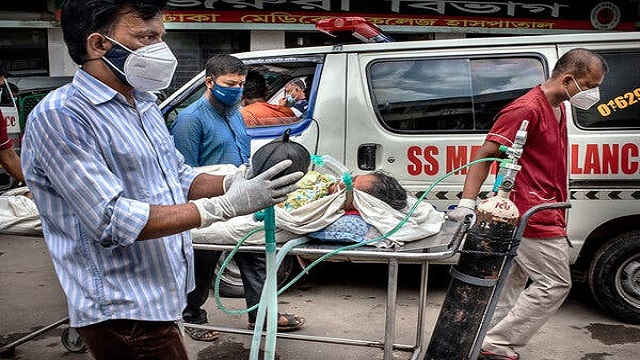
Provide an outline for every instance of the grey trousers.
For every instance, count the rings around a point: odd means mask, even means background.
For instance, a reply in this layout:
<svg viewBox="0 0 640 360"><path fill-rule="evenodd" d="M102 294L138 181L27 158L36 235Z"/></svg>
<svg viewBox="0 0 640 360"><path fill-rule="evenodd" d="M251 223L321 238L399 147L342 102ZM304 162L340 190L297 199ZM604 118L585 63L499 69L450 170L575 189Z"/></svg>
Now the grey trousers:
<svg viewBox="0 0 640 360"><path fill-rule="evenodd" d="M539 239L523 238L517 250L517 255L502 293L492 320L492 325L483 342L482 349L504 356L515 356L514 347L525 345L533 336L551 317L557 311L568 295L571 287L571 276L569 266L569 244L565 237ZM526 288L529 279L532 283Z"/></svg>

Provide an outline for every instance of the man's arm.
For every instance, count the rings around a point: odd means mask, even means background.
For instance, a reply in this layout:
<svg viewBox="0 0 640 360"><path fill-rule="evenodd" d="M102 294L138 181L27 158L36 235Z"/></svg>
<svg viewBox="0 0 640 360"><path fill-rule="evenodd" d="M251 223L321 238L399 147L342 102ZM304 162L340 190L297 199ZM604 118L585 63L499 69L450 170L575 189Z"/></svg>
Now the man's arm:
<svg viewBox="0 0 640 360"><path fill-rule="evenodd" d="M480 188L486 179L488 175L491 166L491 162L486 162L477 163L469 167L465 181L462 194L462 199L469 199L475 201L479 193ZM486 141L478 151L474 160L491 157L499 157L501 153L499 149L499 144L492 141Z"/></svg>
<svg viewBox="0 0 640 360"><path fill-rule="evenodd" d="M21 182L24 182L24 177L20 162L20 159L12 147L11 148L0 150L0 165L13 177Z"/></svg>
<svg viewBox="0 0 640 360"><path fill-rule="evenodd" d="M455 221L462 221L467 216L475 213L476 203L480 188L486 179L488 175L491 166L491 162L479 162L469 167L465 181L461 198L456 208L447 213L449 219ZM486 141L478 151L474 160L490 157L495 157L499 156L499 144L492 141Z"/></svg>
<svg viewBox="0 0 640 360"><path fill-rule="evenodd" d="M149 208L149 216L146 224L138 236L138 240L147 240L172 235L195 228L200 226L201 222L201 216L195 205L191 203L176 205L151 205Z"/></svg>
<svg viewBox="0 0 640 360"><path fill-rule="evenodd" d="M193 200L201 198L208 198L223 195L224 193L223 187L223 183L225 176L221 175L214 175L202 173L197 176L194 179L189 190L188 197L189 200Z"/></svg>

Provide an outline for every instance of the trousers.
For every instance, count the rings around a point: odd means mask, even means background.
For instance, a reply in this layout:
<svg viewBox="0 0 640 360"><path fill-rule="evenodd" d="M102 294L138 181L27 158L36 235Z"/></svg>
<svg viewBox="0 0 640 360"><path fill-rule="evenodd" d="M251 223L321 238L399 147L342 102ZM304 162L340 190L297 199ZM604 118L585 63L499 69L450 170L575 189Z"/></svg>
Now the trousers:
<svg viewBox="0 0 640 360"><path fill-rule="evenodd" d="M83 342L96 360L111 360L115 359L124 360L188 360L187 354L179 328L175 322L169 322L129 320L110 320L83 327L77 328Z"/></svg>
<svg viewBox="0 0 640 360"><path fill-rule="evenodd" d="M210 287L214 278L216 265L220 258L222 252L197 249L194 249L194 265L195 287L187 296L187 306L183 312L183 318L186 323L203 324L208 322L206 311L200 307L207 301L210 291ZM246 305L249 308L259 303L262 290L266 277L266 262L264 254L247 252L241 253L239 252L234 255L234 259L240 271L242 279ZM248 319L250 323L255 323L257 311L255 310L248 313Z"/></svg>
<svg viewBox="0 0 640 360"><path fill-rule="evenodd" d="M518 248L516 256L499 300L490 328L485 337L482 348L499 355L514 357L516 354L513 347L525 345L533 336L551 317L557 311L568 295L571 287L571 276L569 266L569 244L566 236L557 238L539 239L523 238ZM526 287L529 280L531 285Z"/></svg>

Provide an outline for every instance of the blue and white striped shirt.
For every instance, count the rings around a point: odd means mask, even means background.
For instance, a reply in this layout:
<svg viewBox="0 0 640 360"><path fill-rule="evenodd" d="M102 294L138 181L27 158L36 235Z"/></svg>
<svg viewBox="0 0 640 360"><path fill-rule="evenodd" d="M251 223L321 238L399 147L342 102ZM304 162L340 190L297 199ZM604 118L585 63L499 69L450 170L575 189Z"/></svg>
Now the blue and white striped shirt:
<svg viewBox="0 0 640 360"><path fill-rule="evenodd" d="M186 295L193 287L193 252L190 232L144 241L135 241L149 218L149 206L183 204L196 173L177 151L152 94L134 91L136 107L130 106L123 96L81 69L76 72L73 82L51 93L36 106L29 116L21 156L25 177L41 216L45 238L55 268L68 301L71 326L78 327L113 319L129 319L159 321L179 320L186 303Z"/></svg>

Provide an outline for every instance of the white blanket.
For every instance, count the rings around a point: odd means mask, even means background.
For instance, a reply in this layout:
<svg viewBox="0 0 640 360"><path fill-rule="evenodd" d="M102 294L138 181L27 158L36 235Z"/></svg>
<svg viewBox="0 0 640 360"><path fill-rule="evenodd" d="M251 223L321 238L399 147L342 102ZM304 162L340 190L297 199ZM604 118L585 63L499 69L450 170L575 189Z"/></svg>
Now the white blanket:
<svg viewBox="0 0 640 360"><path fill-rule="evenodd" d="M27 187L21 187L4 192L0 196L0 233L9 234L38 235L42 235L42 228L38 212L34 202L29 198L24 196L28 191Z"/></svg>

